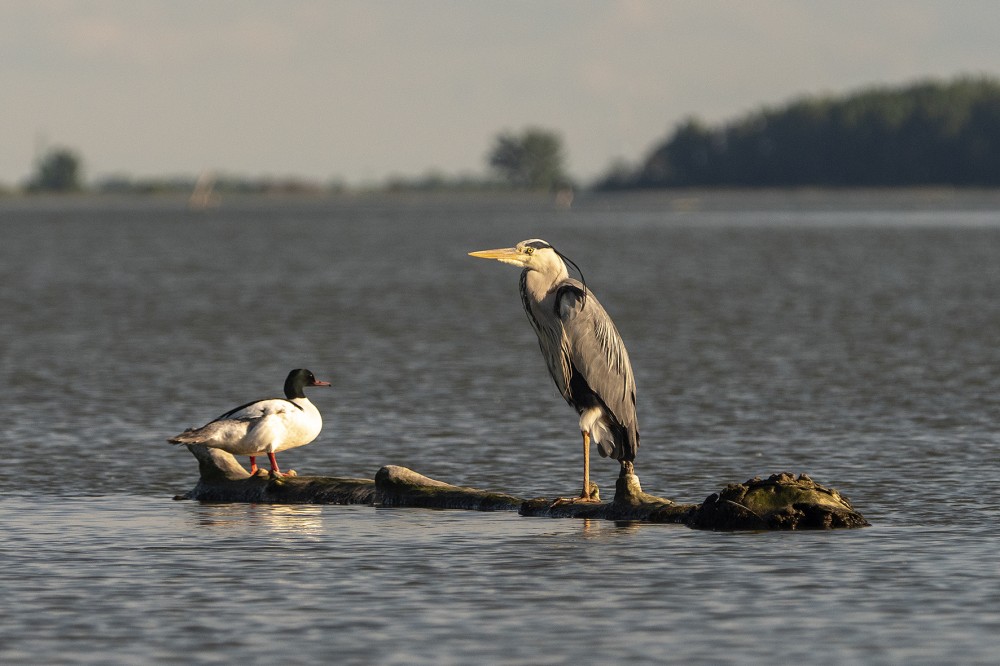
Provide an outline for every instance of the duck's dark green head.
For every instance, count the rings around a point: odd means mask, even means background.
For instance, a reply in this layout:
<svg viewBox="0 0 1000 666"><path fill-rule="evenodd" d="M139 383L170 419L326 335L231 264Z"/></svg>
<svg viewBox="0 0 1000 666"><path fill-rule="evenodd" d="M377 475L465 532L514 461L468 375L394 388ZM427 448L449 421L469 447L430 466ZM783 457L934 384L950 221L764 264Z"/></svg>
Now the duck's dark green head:
<svg viewBox="0 0 1000 666"><path fill-rule="evenodd" d="M317 380L312 372L308 369L300 368L291 371L288 376L285 382L284 387L285 396L289 399L305 397L304 388L308 386L332 386L329 382Z"/></svg>

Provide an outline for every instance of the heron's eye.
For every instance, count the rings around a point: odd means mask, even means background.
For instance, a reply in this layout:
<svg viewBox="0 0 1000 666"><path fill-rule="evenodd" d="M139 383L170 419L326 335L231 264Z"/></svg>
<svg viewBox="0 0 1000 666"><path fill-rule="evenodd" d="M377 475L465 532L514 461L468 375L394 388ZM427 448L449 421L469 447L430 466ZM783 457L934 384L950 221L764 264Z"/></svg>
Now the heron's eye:
<svg viewBox="0 0 1000 666"><path fill-rule="evenodd" d="M529 246L524 249L525 254L532 255L535 249L534 247Z"/></svg>

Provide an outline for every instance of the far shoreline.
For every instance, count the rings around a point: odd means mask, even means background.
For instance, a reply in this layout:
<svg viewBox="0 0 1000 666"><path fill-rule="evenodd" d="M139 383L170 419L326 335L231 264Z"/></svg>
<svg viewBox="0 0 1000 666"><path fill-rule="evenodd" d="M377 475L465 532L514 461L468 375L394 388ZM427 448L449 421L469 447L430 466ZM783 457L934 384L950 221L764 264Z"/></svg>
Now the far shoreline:
<svg viewBox="0 0 1000 666"><path fill-rule="evenodd" d="M610 213L619 208L660 210L679 214L734 210L788 211L826 209L853 210L976 210L1000 211L1000 188L928 186L924 187L854 187L846 188L812 187L689 188L637 189L608 191L576 190L568 204L563 193L521 190L484 189L392 190L380 189L298 193L218 193L217 199L207 206L192 205L190 194L177 192L161 193L111 193L89 192L59 193L0 193L0 212L43 210L63 211L105 209L125 209L133 207L173 209L209 214L214 211L260 208L329 208L361 206L394 205L422 207L476 205L495 207L555 208L571 212L575 210L606 210Z"/></svg>

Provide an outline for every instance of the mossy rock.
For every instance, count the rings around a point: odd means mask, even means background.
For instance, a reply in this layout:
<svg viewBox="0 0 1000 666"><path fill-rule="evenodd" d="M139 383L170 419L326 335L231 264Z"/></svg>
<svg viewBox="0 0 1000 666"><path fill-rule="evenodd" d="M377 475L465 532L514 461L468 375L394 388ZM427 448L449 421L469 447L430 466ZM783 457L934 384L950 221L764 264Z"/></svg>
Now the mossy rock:
<svg viewBox="0 0 1000 666"><path fill-rule="evenodd" d="M755 477L742 484L731 484L719 493L710 495L685 521L692 528L719 530L789 530L851 528L870 526L862 515L854 510L849 501L837 491L820 485L803 473L797 477L788 473L774 474L765 480Z"/></svg>

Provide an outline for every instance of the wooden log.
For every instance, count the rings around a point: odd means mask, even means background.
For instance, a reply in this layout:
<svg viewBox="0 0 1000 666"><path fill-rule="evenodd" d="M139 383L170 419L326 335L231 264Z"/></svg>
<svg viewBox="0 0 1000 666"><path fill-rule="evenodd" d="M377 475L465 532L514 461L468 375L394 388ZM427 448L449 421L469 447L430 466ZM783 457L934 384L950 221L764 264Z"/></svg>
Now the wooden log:
<svg viewBox="0 0 1000 666"><path fill-rule="evenodd" d="M323 477L300 477L291 472L288 476L274 477L265 469L252 476L242 467L232 455L220 450L199 445L187 445L199 462L200 478L194 489L174 498L196 500L206 502L230 502L276 504L372 504L375 496L375 483L369 479Z"/></svg>
<svg viewBox="0 0 1000 666"><path fill-rule="evenodd" d="M523 499L505 494L452 485L432 479L404 467L392 465L387 465L378 470L374 480L376 488L375 503L389 507L414 507L448 509L461 509L481 511L517 511L523 503Z"/></svg>
<svg viewBox="0 0 1000 666"><path fill-rule="evenodd" d="M199 462L200 478L194 489L175 498L214 502L365 504L395 507L414 507L487 511L517 511L523 516L562 518L571 517L609 520L683 524L693 528L716 530L782 530L868 527L869 523L835 490L821 486L806 475L776 474L765 480L754 478L742 484L729 485L723 491L709 496L701 505L681 504L643 492L635 472L623 470L616 483L615 498L610 502L592 502L556 501L544 498L525 499L506 494L453 485L432 479L404 467L389 465L378 470L374 479L287 476L276 478L264 469L252 476L228 453L198 445L188 445Z"/></svg>

